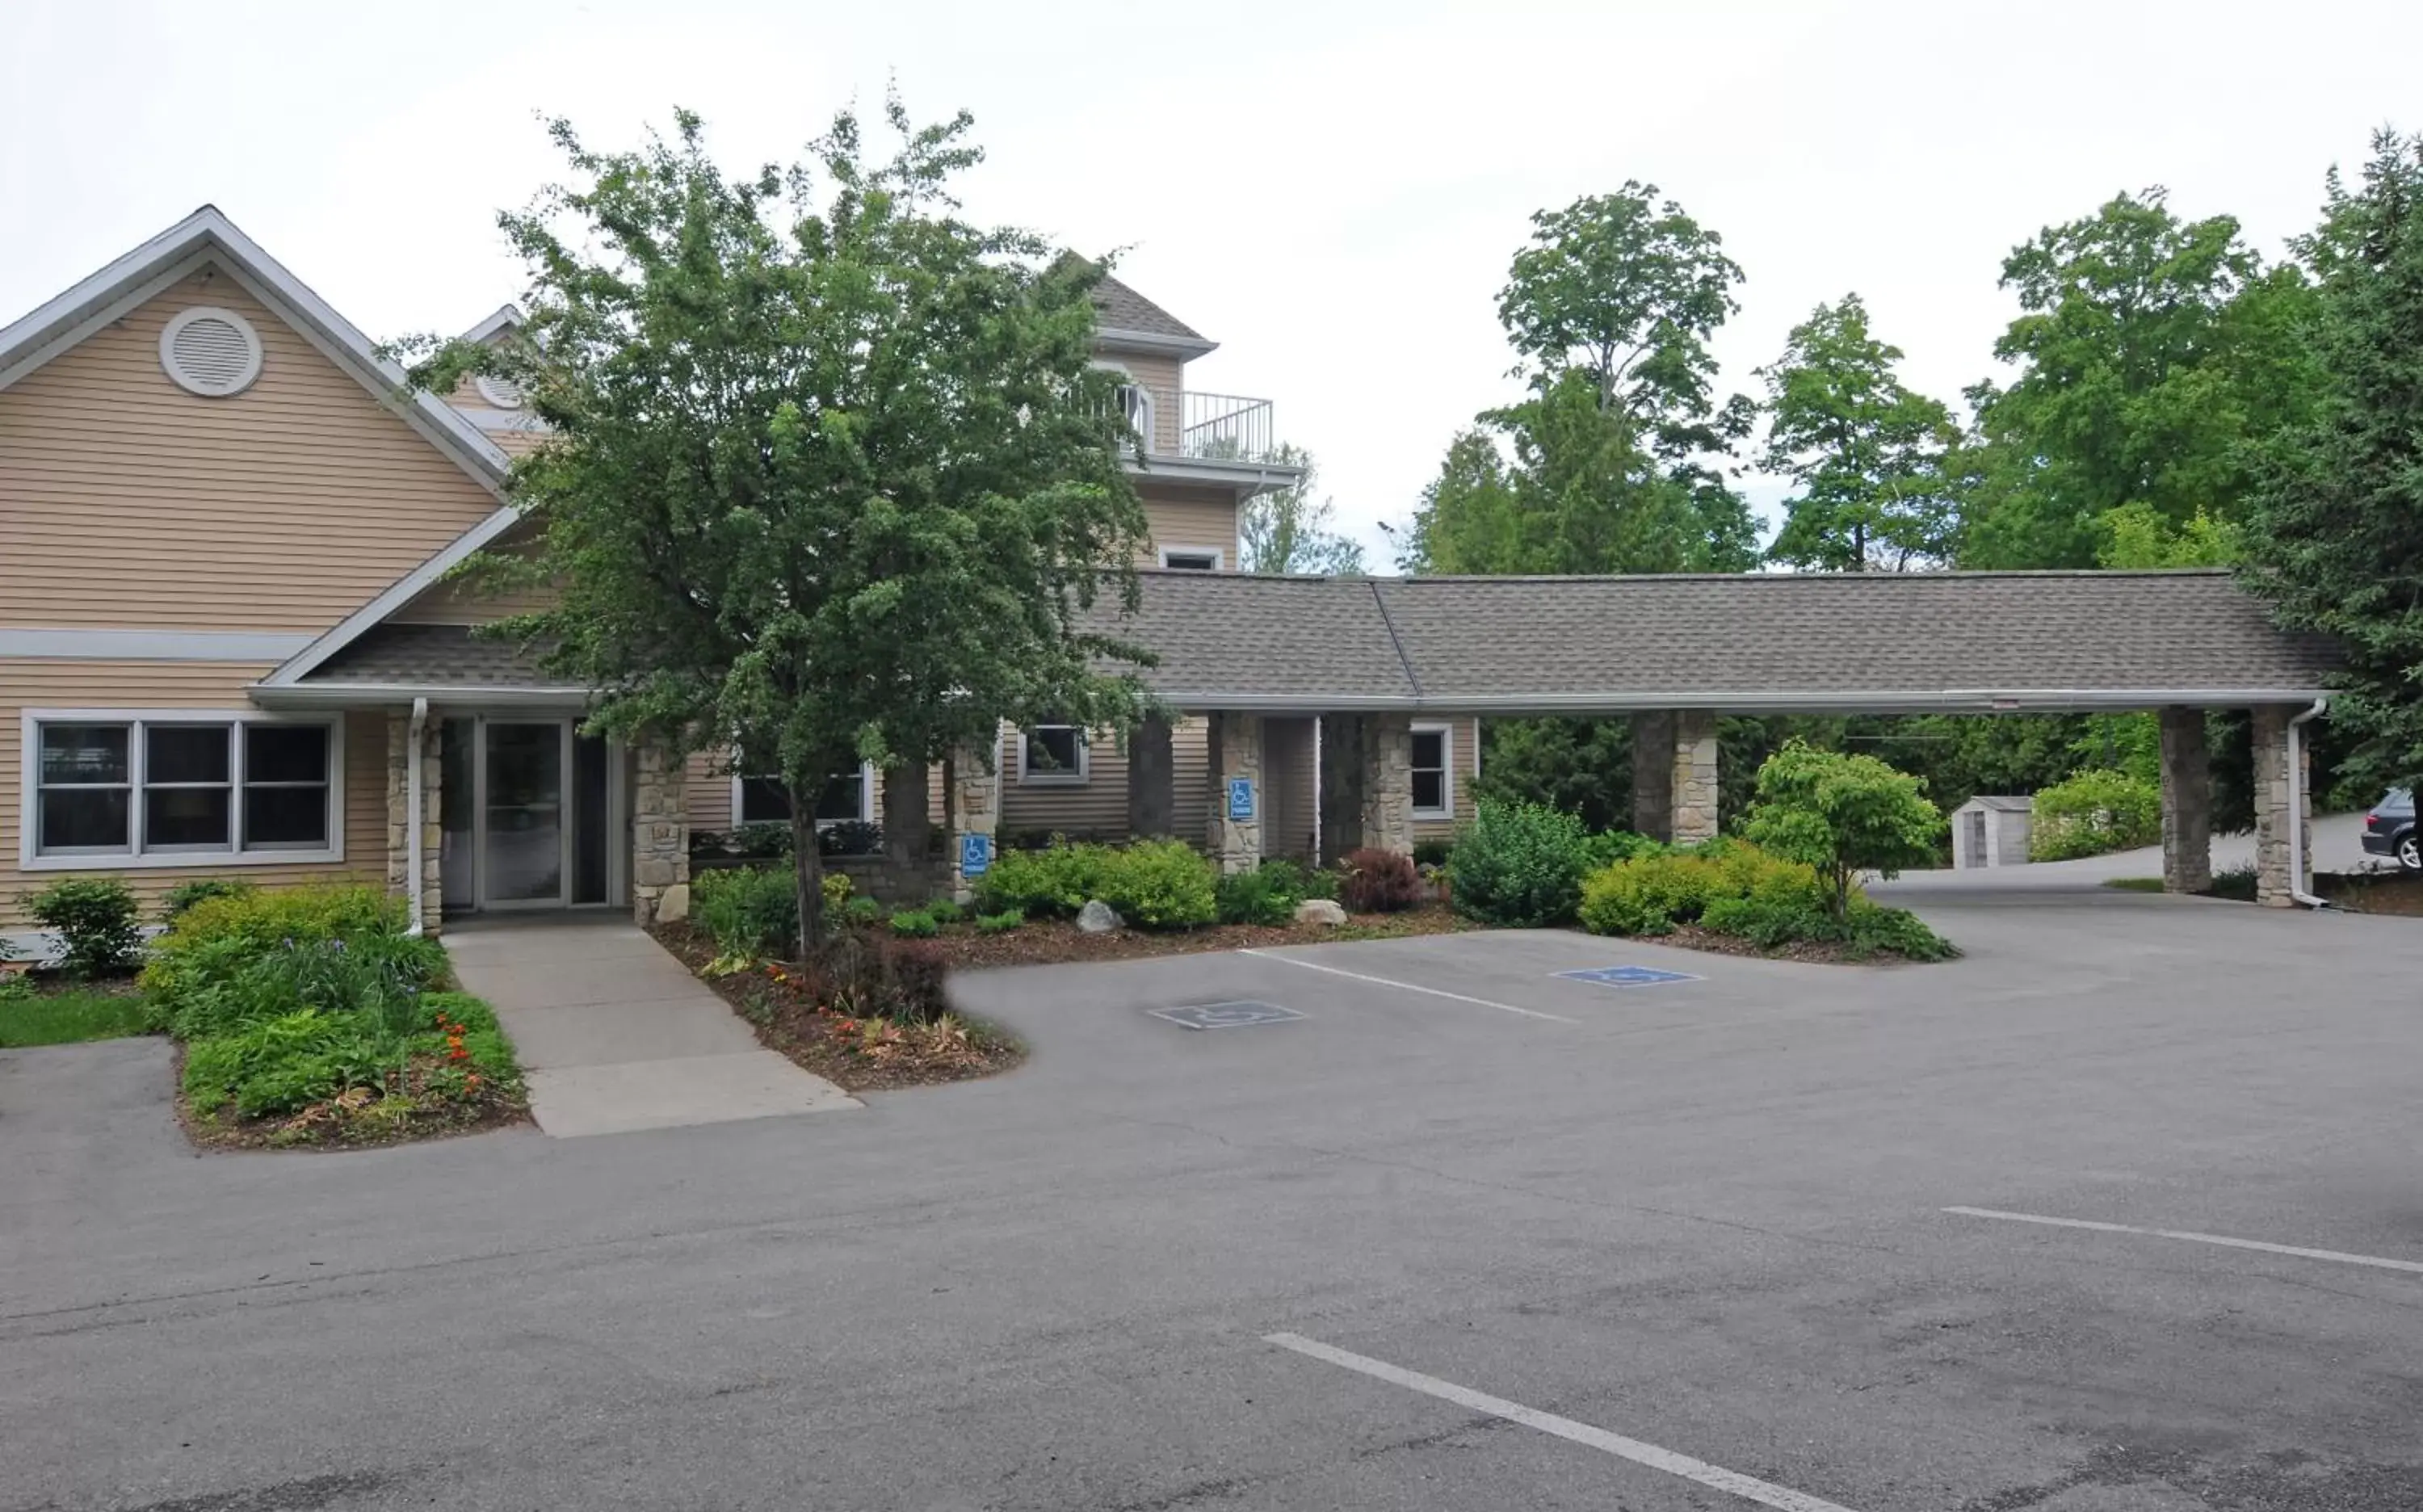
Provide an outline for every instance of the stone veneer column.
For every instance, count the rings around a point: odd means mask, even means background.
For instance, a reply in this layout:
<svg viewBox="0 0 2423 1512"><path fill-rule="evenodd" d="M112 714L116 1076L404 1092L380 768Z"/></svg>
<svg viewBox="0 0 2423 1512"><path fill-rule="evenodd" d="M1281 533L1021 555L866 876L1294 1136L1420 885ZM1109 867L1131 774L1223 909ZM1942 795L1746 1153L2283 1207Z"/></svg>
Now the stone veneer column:
<svg viewBox="0 0 2423 1512"><path fill-rule="evenodd" d="M632 796L631 903L634 919L643 927L654 922L674 922L687 917L689 908L684 758L660 740L647 739L634 748L636 774Z"/></svg>
<svg viewBox="0 0 2423 1512"><path fill-rule="evenodd" d="M433 714L424 722L422 761L422 874L420 879L421 918L424 933L435 936L440 932L442 901L441 720ZM408 897L407 872L409 868L409 711L390 711L388 722L387 762L387 891L392 896Z"/></svg>
<svg viewBox="0 0 2423 1512"><path fill-rule="evenodd" d="M962 836L980 834L990 840L996 836L999 815L999 774L994 765L978 751L961 751L951 763L957 790L952 796L952 829L948 838L948 862L956 898L963 903L973 898L977 879L960 870L964 852Z"/></svg>
<svg viewBox="0 0 2423 1512"><path fill-rule="evenodd" d="M1410 855L1413 848L1411 764L1412 745L1412 716L1390 713L1363 715L1360 845Z"/></svg>
<svg viewBox="0 0 2423 1512"><path fill-rule="evenodd" d="M2200 709L2166 707L2159 712L2163 883L2165 892L2195 894L2210 890L2210 773L2205 713Z"/></svg>
<svg viewBox="0 0 2423 1512"><path fill-rule="evenodd" d="M1671 774L1671 842L1677 844L1689 844L1715 838L1718 832L1718 716L1712 710L1678 710L1673 714L1674 731Z"/></svg>
<svg viewBox="0 0 2423 1512"><path fill-rule="evenodd" d="M1166 717L1147 717L1128 737L1128 824L1132 838L1165 838L1172 835L1174 824L1174 766L1171 724Z"/></svg>
<svg viewBox="0 0 2423 1512"><path fill-rule="evenodd" d="M1210 852L1223 874L1253 871L1260 865L1262 834L1268 796L1263 782L1263 722L1259 714L1221 710L1209 715L1210 816L1207 831ZM1252 817L1243 820L1230 818L1227 784L1238 777L1251 782L1254 798Z"/></svg>
<svg viewBox="0 0 2423 1512"><path fill-rule="evenodd" d="M2266 705L2252 709L2256 834L2257 900L2265 906L2293 907L2292 888L2309 890L2311 863L2309 784L2298 785L2304 801L2301 811L2291 816L2288 756L2288 721L2303 709L2298 706ZM2291 821L2301 827L2305 876L2291 876L2289 848Z"/></svg>
<svg viewBox="0 0 2423 1512"><path fill-rule="evenodd" d="M1671 838L1675 715L1671 710L1645 710L1634 713L1630 721L1632 743L1632 827L1636 833L1660 841Z"/></svg>

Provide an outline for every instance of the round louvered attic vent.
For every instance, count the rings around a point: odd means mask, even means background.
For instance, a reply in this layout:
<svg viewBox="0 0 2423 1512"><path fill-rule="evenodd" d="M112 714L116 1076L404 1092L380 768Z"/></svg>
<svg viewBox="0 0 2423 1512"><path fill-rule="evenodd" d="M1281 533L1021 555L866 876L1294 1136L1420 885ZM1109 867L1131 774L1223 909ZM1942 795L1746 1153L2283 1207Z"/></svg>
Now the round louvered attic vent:
<svg viewBox="0 0 2423 1512"><path fill-rule="evenodd" d="M490 374L478 374L475 380L477 390L484 399L499 409L517 410L524 406L524 396L520 389L509 379Z"/></svg>
<svg viewBox="0 0 2423 1512"><path fill-rule="evenodd" d="M242 315L215 307L199 307L183 310L170 320L163 331L160 343L162 365L170 377L188 391L206 397L223 397L242 392L259 377L262 363L262 348L257 332Z"/></svg>

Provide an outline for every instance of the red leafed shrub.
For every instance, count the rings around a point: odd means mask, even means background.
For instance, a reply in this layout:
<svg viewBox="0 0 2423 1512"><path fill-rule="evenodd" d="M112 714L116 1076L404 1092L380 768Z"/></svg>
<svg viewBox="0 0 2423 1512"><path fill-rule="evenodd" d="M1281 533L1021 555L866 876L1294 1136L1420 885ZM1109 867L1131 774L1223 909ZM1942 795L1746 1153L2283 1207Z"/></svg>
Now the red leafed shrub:
<svg viewBox="0 0 2423 1512"><path fill-rule="evenodd" d="M864 935L844 931L830 937L814 961L787 969L786 981L833 1012L854 1019L879 1018L909 1024L933 1023L950 1011L944 986L947 965L943 951L929 940Z"/></svg>
<svg viewBox="0 0 2423 1512"><path fill-rule="evenodd" d="M931 941L905 939L882 942L881 948L896 1017L914 1023L933 1023L950 1011L944 986L947 966L943 950Z"/></svg>
<svg viewBox="0 0 2423 1512"><path fill-rule="evenodd" d="M1411 908L1422 899L1422 884L1411 856L1391 851L1366 847L1350 851L1339 863L1339 902L1351 914L1396 912Z"/></svg>

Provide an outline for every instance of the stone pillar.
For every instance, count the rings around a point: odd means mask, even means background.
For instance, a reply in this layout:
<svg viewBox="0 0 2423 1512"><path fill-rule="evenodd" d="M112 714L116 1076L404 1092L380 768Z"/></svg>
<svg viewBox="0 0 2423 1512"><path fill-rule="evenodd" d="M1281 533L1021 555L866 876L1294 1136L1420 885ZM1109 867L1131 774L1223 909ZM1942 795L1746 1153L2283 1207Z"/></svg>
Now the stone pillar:
<svg viewBox="0 0 2423 1512"><path fill-rule="evenodd" d="M999 776L996 765L1000 740L997 736L992 756L976 750L961 751L951 763L957 791L951 795L952 829L948 838L948 861L956 899L964 903L972 899L980 877L964 871L965 836L982 835L990 844L996 839L999 813Z"/></svg>
<svg viewBox="0 0 2423 1512"><path fill-rule="evenodd" d="M424 723L422 759L422 867L420 881L423 931L434 936L440 932L442 901L441 720L433 713ZM386 885L390 896L408 897L409 845L409 771L410 718L408 710L391 711L388 719Z"/></svg>
<svg viewBox="0 0 2423 1512"><path fill-rule="evenodd" d="M1712 710L1676 710L1671 782L1671 841L1677 844L1691 844L1715 838L1718 833L1718 716Z"/></svg>
<svg viewBox="0 0 2423 1512"><path fill-rule="evenodd" d="M1164 717L1153 716L1147 718L1129 735L1128 789L1128 823L1132 838L1164 838L1174 832L1174 770L1171 723Z"/></svg>
<svg viewBox="0 0 2423 1512"><path fill-rule="evenodd" d="M1632 753L1632 828L1636 833L1661 841L1671 839L1675 737L1675 714L1670 710L1643 710L1631 715Z"/></svg>
<svg viewBox="0 0 2423 1512"><path fill-rule="evenodd" d="M634 919L643 927L655 922L674 922L686 918L689 908L688 841L685 804L685 760L667 744L656 740L644 740L634 747L636 773L632 795L631 904Z"/></svg>
<svg viewBox="0 0 2423 1512"><path fill-rule="evenodd" d="M2293 907L2292 888L2311 891L2310 783L2297 784L2304 802L2291 814L2288 754L2288 721L2303 710L2300 706L2266 705L2252 709L2256 834L2257 900L2265 906ZM2291 822L2299 827L2304 875L2292 877L2289 853Z"/></svg>
<svg viewBox="0 0 2423 1512"><path fill-rule="evenodd" d="M1362 846L1366 762L1364 716L1352 714L1325 714L1319 720L1320 853L1317 860L1323 867L1334 866L1344 854Z"/></svg>
<svg viewBox="0 0 2423 1512"><path fill-rule="evenodd" d="M1363 716L1360 837L1362 846L1410 855L1413 848L1411 764L1412 743L1412 716L1393 713Z"/></svg>
<svg viewBox="0 0 2423 1512"><path fill-rule="evenodd" d="M1263 721L1258 714L1216 710L1210 715L1209 753L1210 787L1209 851L1224 874L1252 871L1259 866L1266 799L1263 781ZM1252 812L1249 818L1232 818L1228 792L1232 780L1249 781L1253 797Z"/></svg>
<svg viewBox="0 0 2423 1512"><path fill-rule="evenodd" d="M2210 890L2210 774L2205 714L2200 708L2163 708L2159 714L2164 891L2198 895Z"/></svg>

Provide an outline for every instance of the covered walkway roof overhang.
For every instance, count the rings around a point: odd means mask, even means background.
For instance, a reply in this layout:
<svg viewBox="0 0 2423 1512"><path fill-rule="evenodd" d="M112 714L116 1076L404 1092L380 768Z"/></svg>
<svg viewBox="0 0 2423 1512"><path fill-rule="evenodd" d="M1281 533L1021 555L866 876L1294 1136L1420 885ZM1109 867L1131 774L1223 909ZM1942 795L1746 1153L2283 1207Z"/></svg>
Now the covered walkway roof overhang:
<svg viewBox="0 0 2423 1512"><path fill-rule="evenodd" d="M1742 713L2053 712L2309 703L2321 696L2338 658L2326 640L2277 629L2264 606L2224 570L1620 577L1285 578L1155 571L1142 573L1140 607L1132 617L1107 602L1094 607L1088 628L1125 637L1160 659L1141 676L1161 699L1180 709L1284 713L1387 711L1521 715L1704 709Z"/></svg>

